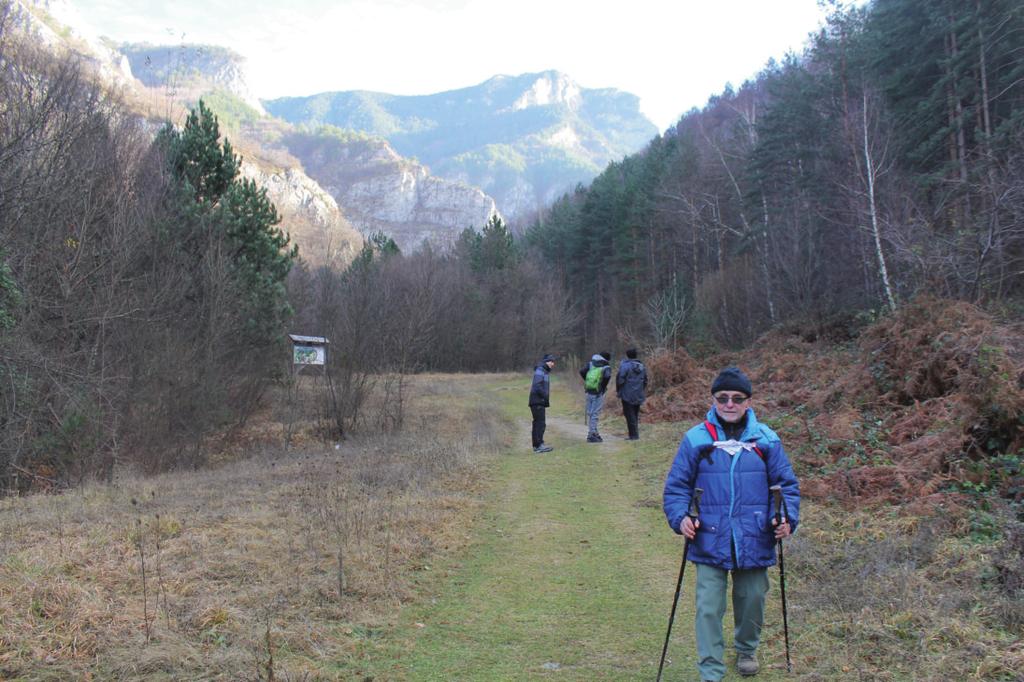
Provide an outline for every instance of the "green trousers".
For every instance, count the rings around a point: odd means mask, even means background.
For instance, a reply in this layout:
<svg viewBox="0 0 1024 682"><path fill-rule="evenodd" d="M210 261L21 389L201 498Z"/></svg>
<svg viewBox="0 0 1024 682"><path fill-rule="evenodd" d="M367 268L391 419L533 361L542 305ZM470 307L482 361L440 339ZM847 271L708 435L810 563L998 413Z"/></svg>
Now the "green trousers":
<svg viewBox="0 0 1024 682"><path fill-rule="evenodd" d="M726 609L726 599L729 571L702 564L696 564L696 621L695 626L698 655L698 667L703 680L717 681L723 677L726 671L724 658L723 620ZM733 588L732 597L734 620L734 645L737 652L753 655L758 646L764 618L764 604L769 585L766 568L732 571Z"/></svg>

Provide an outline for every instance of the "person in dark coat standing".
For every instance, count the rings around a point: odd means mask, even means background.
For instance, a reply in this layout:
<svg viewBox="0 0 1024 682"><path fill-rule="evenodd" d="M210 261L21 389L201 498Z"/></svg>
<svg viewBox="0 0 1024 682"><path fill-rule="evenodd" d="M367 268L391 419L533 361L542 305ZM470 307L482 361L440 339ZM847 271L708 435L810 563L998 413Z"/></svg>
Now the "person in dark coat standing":
<svg viewBox="0 0 1024 682"><path fill-rule="evenodd" d="M634 347L626 350L627 359L621 362L616 377L616 391L620 399L629 434L628 440L639 440L638 424L640 408L644 401L648 380L646 368L637 358L637 351Z"/></svg>
<svg viewBox="0 0 1024 682"><path fill-rule="evenodd" d="M670 528L690 540L688 559L697 565L695 589L698 668L704 682L718 682L725 674L723 620L726 610L727 584L731 575L737 673L744 676L755 675L759 669L756 653L764 620L764 605L769 582L766 569L776 563L775 544L797 530L800 516L800 491L798 482L777 433L758 420L751 406L752 384L740 368L730 367L722 370L711 386L713 401L703 423L695 425L684 435L666 480L662 504ZM780 524L775 522L770 486L780 485L784 506ZM704 490L696 522L687 514L696 488Z"/></svg>
<svg viewBox="0 0 1024 682"><path fill-rule="evenodd" d="M543 439L546 426L546 408L550 406L550 373L554 366L556 359L554 355L546 354L540 364L535 366L529 399L529 405L532 415L532 444L535 453L543 453L552 451L553 447L544 443Z"/></svg>

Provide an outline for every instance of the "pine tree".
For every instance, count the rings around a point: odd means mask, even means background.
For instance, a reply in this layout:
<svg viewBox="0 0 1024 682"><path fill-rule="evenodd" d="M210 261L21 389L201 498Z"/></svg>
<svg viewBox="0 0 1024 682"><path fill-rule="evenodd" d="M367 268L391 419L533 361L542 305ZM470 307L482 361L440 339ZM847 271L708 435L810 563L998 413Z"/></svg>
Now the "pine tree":
<svg viewBox="0 0 1024 682"><path fill-rule="evenodd" d="M265 191L252 180L239 179L240 161L228 140L221 143L217 118L200 99L197 109L191 111L180 131L168 125L159 134L157 144L163 151L177 190L176 219L167 227L168 236L178 244L184 267L192 269L220 253L226 259L237 296L242 297L244 328L233 331L243 335L248 343L260 347L279 343L283 336L283 325L290 312L286 298L285 281L297 253L297 247L289 248L289 237L276 227L281 219ZM195 298L205 298L210 292L199 291ZM196 286L201 286L202 277L192 278Z"/></svg>
<svg viewBox="0 0 1024 682"><path fill-rule="evenodd" d="M181 184L197 205L208 209L214 206L233 183L239 172L239 160L235 155L229 141L221 145L217 118L200 99L197 109L190 112L180 133L168 124L161 132L159 141L166 149L167 161L172 174Z"/></svg>
<svg viewBox="0 0 1024 682"><path fill-rule="evenodd" d="M482 230L475 251L473 262L474 269L478 272L490 272L503 270L513 265L517 257L514 241L511 233L503 221L498 215L493 215Z"/></svg>

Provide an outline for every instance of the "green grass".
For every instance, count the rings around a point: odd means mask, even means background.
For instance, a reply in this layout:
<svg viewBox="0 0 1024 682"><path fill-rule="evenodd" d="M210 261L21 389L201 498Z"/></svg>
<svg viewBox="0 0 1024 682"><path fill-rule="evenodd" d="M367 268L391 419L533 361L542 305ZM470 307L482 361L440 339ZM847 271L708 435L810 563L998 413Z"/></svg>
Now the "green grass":
<svg viewBox="0 0 1024 682"><path fill-rule="evenodd" d="M529 447L528 376L430 375L414 379L405 434L358 436L338 450L313 442L208 469L146 478L126 477L113 486L88 485L67 494L0 498L0 679L250 679L272 649L276 679L396 680L652 680L655 675L682 547L661 518L661 487L684 424L642 424L639 444L617 440L625 427L613 403L606 412L604 446L585 445L579 379L564 372L555 375L548 455L534 455ZM1024 563L1024 525L991 494L946 496L938 504L844 508L820 497L803 500L800 531L785 544L793 673L789 680L1024 680ZM675 626L666 680L695 680L691 565ZM784 656L778 588L768 596L759 680L783 680ZM145 640L137 540L145 537L152 640ZM344 547L348 585L339 595L335 555ZM275 423L268 412L256 426L261 434ZM725 617L727 648L732 616Z"/></svg>
<svg viewBox="0 0 1024 682"><path fill-rule="evenodd" d="M563 375L557 375L546 440L557 448L552 454L534 455L528 447L527 380L505 380L489 391L501 407L517 417L523 428L522 442L492 462L484 513L478 518L468 550L438 567L436 578L425 585L429 596L405 611L384 642L362 652L361 673L379 679L426 680L497 680L557 678L561 680L635 680L655 677L679 564L682 543L667 528L660 509L660 478L674 453L676 434L674 428L645 429L650 438L639 443L622 442L613 434L624 426L618 415L607 414L606 445L595 447L565 433L564 422L582 423L581 413ZM695 678L691 566L676 622L665 679ZM769 670L758 679L776 679Z"/></svg>

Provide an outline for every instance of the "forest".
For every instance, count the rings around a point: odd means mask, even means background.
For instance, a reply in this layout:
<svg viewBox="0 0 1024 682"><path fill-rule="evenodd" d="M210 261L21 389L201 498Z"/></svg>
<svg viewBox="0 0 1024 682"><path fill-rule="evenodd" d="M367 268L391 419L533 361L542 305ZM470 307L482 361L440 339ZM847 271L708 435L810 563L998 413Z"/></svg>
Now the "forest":
<svg viewBox="0 0 1024 682"><path fill-rule="evenodd" d="M921 294L968 301L1006 319L1021 313L1024 264L1024 10L1017 2L878 0L860 8L838 4L803 53L768 65L753 79L710 98L638 153L611 165L588 186L580 186L524 225L469 226L451 245L402 254L386 235L374 235L346 269L312 268L291 245L262 189L238 176L239 158L202 102L180 128L139 118L116 92L100 84L74 56L56 57L0 24L0 375L0 474L9 492L47 480L74 481L92 474L108 479L117 460L154 470L203 464L211 436L245 423L270 388L288 383L286 332L317 333L332 339L331 368L342 390L328 414L335 438L360 423L362 407L378 379L426 371L488 371L524 368L546 351L579 358L599 346L708 352L747 347L773 327L842 340Z"/></svg>
<svg viewBox="0 0 1024 682"><path fill-rule="evenodd" d="M220 130L217 116L201 100L179 127L138 117L115 89L104 85L76 55L57 56L15 30L7 10L0 17L0 384L0 479L5 494L73 485L92 478L111 481L120 465L152 472L203 466L216 438L244 425L271 390L288 383L290 355L286 333L298 330L326 335L340 352L332 353L331 368L340 388L325 419L324 438L341 438L356 422L379 376L399 376L426 369L494 369L526 362L536 348L554 346L572 324L556 278L517 252L502 220L465 231L452 252L424 251L403 256L389 237L375 234L347 269L309 268L280 227L280 216L262 188L240 176L240 157ZM384 419L391 429L401 422L401 381L384 381L397 413Z"/></svg>
<svg viewBox="0 0 1024 682"><path fill-rule="evenodd" d="M581 317L576 335L592 348L632 337L663 348L680 343L745 347L774 325L792 323L816 329L870 320L921 293L970 301L1019 316L1024 278L1024 69L1020 46L1024 30L1024 10L1018 2L877 0L858 9L834 3L827 24L812 39L804 54L769 64L753 79L709 99L702 109L690 111L641 153L612 164L589 185L564 196L530 226L525 239L559 275Z"/></svg>

